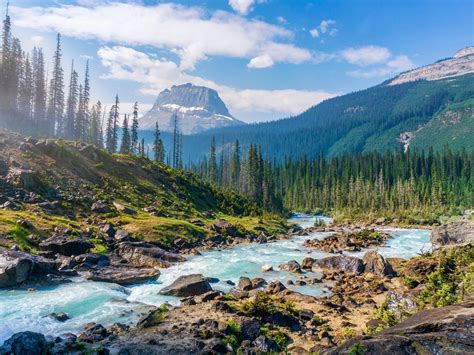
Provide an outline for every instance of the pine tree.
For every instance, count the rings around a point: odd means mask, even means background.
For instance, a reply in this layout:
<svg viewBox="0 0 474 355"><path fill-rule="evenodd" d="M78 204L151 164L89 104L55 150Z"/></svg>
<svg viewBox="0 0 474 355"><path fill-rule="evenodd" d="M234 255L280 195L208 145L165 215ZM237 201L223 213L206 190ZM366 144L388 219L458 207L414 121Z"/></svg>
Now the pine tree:
<svg viewBox="0 0 474 355"><path fill-rule="evenodd" d="M128 116L124 114L124 118L122 126L122 136L120 152L122 154L126 154L130 153L130 136L128 124Z"/></svg>
<svg viewBox="0 0 474 355"><path fill-rule="evenodd" d="M90 130L88 135L88 139L89 143L94 145L98 147L102 147L102 142L101 135L102 137L101 122L102 110L102 106L99 100L92 108L91 119Z"/></svg>
<svg viewBox="0 0 474 355"><path fill-rule="evenodd" d="M178 117L176 113L174 113L172 118L173 122L173 167L177 169L179 162L179 136L178 121Z"/></svg>
<svg viewBox="0 0 474 355"><path fill-rule="evenodd" d="M234 146L234 150L232 158L231 171L231 187L234 189L238 189L240 174L240 147L239 140L236 140Z"/></svg>
<svg viewBox="0 0 474 355"><path fill-rule="evenodd" d="M217 171L216 152L216 148L215 137L212 137L212 139L210 149L210 154L208 166L209 172L208 177L209 175L209 180L212 184L217 182Z"/></svg>
<svg viewBox="0 0 474 355"><path fill-rule="evenodd" d="M53 69L49 92L47 116L47 121L45 129L45 133L50 136L55 134L61 136L64 134L64 105L65 107L64 98L64 74L61 65L61 59L62 55L61 46L61 35L57 34L57 43L55 53L53 59Z"/></svg>
<svg viewBox="0 0 474 355"><path fill-rule="evenodd" d="M138 152L138 130L139 126L138 117L138 102L135 102L133 109L133 116L131 130L131 149L132 153L137 154Z"/></svg>
<svg viewBox="0 0 474 355"><path fill-rule="evenodd" d="M66 109L65 136L70 139L75 138L76 134L76 115L78 100L78 75L74 68L74 61L72 61L71 68L71 72L69 86L69 92Z"/></svg>
<svg viewBox="0 0 474 355"><path fill-rule="evenodd" d="M154 156L156 162L163 163L165 154L164 149L163 143L161 138L161 134L159 128L158 123L156 123L153 148Z"/></svg>
<svg viewBox="0 0 474 355"><path fill-rule="evenodd" d="M33 58L34 65L33 66L34 84L33 113L34 127L36 128L37 134L41 135L46 133L44 129L45 125L46 96L45 64L42 49L36 50L38 49L34 48L33 53L34 53Z"/></svg>
<svg viewBox="0 0 474 355"><path fill-rule="evenodd" d="M19 110L21 114L22 118L26 119L27 121L31 121L32 115L32 105L34 85L33 78L33 72L31 63L28 55L27 55L24 63L23 74L20 81L19 98Z"/></svg>
<svg viewBox="0 0 474 355"><path fill-rule="evenodd" d="M11 79L11 74L12 74L10 70L12 58L12 41L11 26L11 22L8 10L8 3L5 18L3 22L2 39L1 73L0 74L0 110L7 111L10 109L9 105L11 99L10 95Z"/></svg>

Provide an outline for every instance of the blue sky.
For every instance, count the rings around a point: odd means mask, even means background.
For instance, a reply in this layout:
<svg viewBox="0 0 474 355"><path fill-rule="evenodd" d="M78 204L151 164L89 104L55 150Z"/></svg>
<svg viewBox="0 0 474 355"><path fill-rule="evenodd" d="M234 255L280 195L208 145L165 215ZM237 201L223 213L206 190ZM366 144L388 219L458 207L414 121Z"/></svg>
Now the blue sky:
<svg viewBox="0 0 474 355"><path fill-rule="evenodd" d="M35 45L43 47L50 63L56 32L63 33L64 65L68 76L71 59L75 59L76 66L80 71L88 58L91 66L93 97L108 104L118 92L126 112L136 99L140 102L143 110L149 108L161 90L174 84L189 82L216 88L234 116L248 122L281 118L296 114L326 98L372 86L403 71L451 56L460 48L474 44L474 2L470 0L334 0L330 1L266 0L150 1L62 0L11 0L11 12L15 35L21 39L25 48L30 49Z"/></svg>

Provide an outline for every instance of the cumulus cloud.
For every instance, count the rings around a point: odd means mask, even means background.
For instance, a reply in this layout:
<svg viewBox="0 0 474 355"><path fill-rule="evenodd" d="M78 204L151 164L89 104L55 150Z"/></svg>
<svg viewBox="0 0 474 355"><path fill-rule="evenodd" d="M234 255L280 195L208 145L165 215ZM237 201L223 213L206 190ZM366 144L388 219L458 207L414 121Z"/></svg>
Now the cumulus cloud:
<svg viewBox="0 0 474 355"><path fill-rule="evenodd" d="M84 6L78 5L22 8L12 7L16 26L43 31L61 32L63 35L83 39L93 39L111 43L136 46L147 45L172 51L180 55L182 69L193 69L197 62L211 56L220 56L251 59L263 55L269 56L273 62L283 62L296 64L311 60L311 51L291 44L293 33L280 26L257 20L252 20L224 11L209 12L199 7L192 7L168 3L149 6L137 3L100 2L96 5ZM243 6L244 1L236 1Z"/></svg>
<svg viewBox="0 0 474 355"><path fill-rule="evenodd" d="M42 43L44 40L43 36L35 35L31 37L31 41L32 41L34 45L38 45Z"/></svg>
<svg viewBox="0 0 474 355"><path fill-rule="evenodd" d="M260 3L264 1L260 0L229 0L229 4L232 8L235 11L242 15L244 15L248 14L251 10L254 3Z"/></svg>
<svg viewBox="0 0 474 355"><path fill-rule="evenodd" d="M392 75L414 68L415 64L411 61L409 57L405 55L393 55L389 49L385 47L371 45L362 47L345 49L339 52L339 57L349 63L361 67L361 69L346 71L349 76L368 79L378 77L385 77Z"/></svg>
<svg viewBox="0 0 474 355"><path fill-rule="evenodd" d="M383 63L387 61L391 55L390 51L386 47L370 46L364 46L366 47L352 48L348 48L342 51L341 50L341 55L347 62L361 66L365 66L373 64Z"/></svg>
<svg viewBox="0 0 474 355"><path fill-rule="evenodd" d="M310 35L314 38L318 38L319 37L323 34L327 34L331 36L335 36L337 34L338 30L333 26L335 26L337 22L336 21L331 19L326 19L328 20L322 20L319 25L315 28L309 30Z"/></svg>
<svg viewBox="0 0 474 355"><path fill-rule="evenodd" d="M273 66L274 63L271 57L267 55L263 55L251 59L251 60L247 66L250 68L267 68Z"/></svg>
<svg viewBox="0 0 474 355"><path fill-rule="evenodd" d="M176 63L166 59L154 58L147 54L128 47L116 46L114 47L103 47L99 49L98 56L104 66L108 69L108 73L101 78L108 79L115 79L132 81L142 84L141 92L146 95L155 96L164 89L174 85L184 84L189 82L198 85L206 86L217 90L232 112L236 113L253 112L287 114L291 115L299 113L311 106L336 95L335 94L322 91L296 90L289 89L285 90L268 90L240 89L222 85L198 76L184 72Z"/></svg>

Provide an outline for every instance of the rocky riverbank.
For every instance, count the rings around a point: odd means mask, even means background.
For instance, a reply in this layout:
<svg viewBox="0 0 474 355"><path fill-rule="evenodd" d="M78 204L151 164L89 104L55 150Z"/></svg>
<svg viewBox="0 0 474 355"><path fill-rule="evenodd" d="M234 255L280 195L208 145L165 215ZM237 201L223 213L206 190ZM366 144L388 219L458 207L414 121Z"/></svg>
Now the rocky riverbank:
<svg viewBox="0 0 474 355"><path fill-rule="evenodd" d="M472 289L473 244L461 242L456 249L443 247L433 253L407 260L385 258L375 251L367 251L362 258L340 255L317 259L307 258L300 262L294 260L280 266L281 271L296 274L301 282L316 282L325 284L331 291L330 295L322 297L306 296L289 289L281 282L263 278L252 279L244 277L227 293L212 289L213 281L200 274L178 278L161 293L181 297L181 307L167 305L156 308L142 318L134 328L119 323L106 328L98 324L88 324L80 335L62 335L54 339L33 333L19 333L3 344L2 351L7 352L14 347L24 349L32 344L51 353L72 352L100 352L140 354L146 352L154 354L179 353L279 352L286 350L292 353L351 353L360 350L364 353L375 354L384 349L393 353L423 349L428 352L473 351L471 315L469 299ZM125 265L151 265L155 262L181 262L178 255L131 241L122 241L117 246L118 252L108 261L101 256L87 262L104 264L104 270L116 263L113 259L119 256L128 258ZM65 257L79 271L86 255ZM448 299L442 294L447 288L453 297ZM459 306L445 306L460 302ZM456 328L457 337L452 337ZM417 313L424 308L424 313Z"/></svg>

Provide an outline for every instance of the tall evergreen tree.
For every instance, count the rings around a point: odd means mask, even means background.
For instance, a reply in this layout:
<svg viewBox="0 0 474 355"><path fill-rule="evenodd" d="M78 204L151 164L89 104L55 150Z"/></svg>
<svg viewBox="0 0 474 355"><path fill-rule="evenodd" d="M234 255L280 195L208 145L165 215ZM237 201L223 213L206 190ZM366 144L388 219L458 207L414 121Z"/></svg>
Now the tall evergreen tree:
<svg viewBox="0 0 474 355"><path fill-rule="evenodd" d="M161 138L161 134L159 128L158 123L156 123L154 138L153 150L154 154L155 161L162 163L164 162L164 157L165 155L163 142Z"/></svg>
<svg viewBox="0 0 474 355"><path fill-rule="evenodd" d="M66 110L65 136L70 139L75 138L76 136L76 116L78 100L79 89L78 88L78 75L74 68L74 61L72 61L71 66L71 71L69 85L69 93L67 101Z"/></svg>
<svg viewBox="0 0 474 355"><path fill-rule="evenodd" d="M133 115L131 129L131 151L136 154L138 153L138 131L139 127L138 116L138 102L135 102L134 106L133 107Z"/></svg>
<svg viewBox="0 0 474 355"><path fill-rule="evenodd" d="M212 139L210 149L210 153L208 167L209 171L208 176L209 176L209 180L212 184L217 182L217 171L216 150L216 146L215 137L212 137Z"/></svg>
<svg viewBox="0 0 474 355"><path fill-rule="evenodd" d="M47 133L44 131L45 123L46 97L45 63L42 49L38 49L34 48L33 52L34 54L33 58L34 66L33 70L34 78L34 93L33 112L34 127L36 128L37 134L41 135Z"/></svg>
<svg viewBox="0 0 474 355"><path fill-rule="evenodd" d="M88 135L88 139L89 143L101 148L102 148L102 131L101 127L102 107L100 100L92 107L90 130Z"/></svg>
<svg viewBox="0 0 474 355"><path fill-rule="evenodd" d="M121 144L120 153L125 154L130 153L131 144L130 140L130 136L128 120L128 116L124 114L124 117L122 127L122 137Z"/></svg>
<svg viewBox="0 0 474 355"><path fill-rule="evenodd" d="M24 62L23 74L20 81L19 98L19 110L21 114L22 118L26 119L27 121L31 121L33 109L32 108L34 90L34 86L32 65L30 60L29 55L27 55Z"/></svg>
<svg viewBox="0 0 474 355"><path fill-rule="evenodd" d="M113 153L117 152L118 136L118 130L119 108L119 98L116 94L115 103L111 108L106 128L106 148L108 152Z"/></svg>
<svg viewBox="0 0 474 355"><path fill-rule="evenodd" d="M64 133L64 110L65 106L64 93L64 73L61 64L62 53L61 46L61 36L58 32L56 48L53 59L53 66L52 77L50 82L47 115L47 124L45 128L45 133L51 136L55 134L62 136Z"/></svg>

